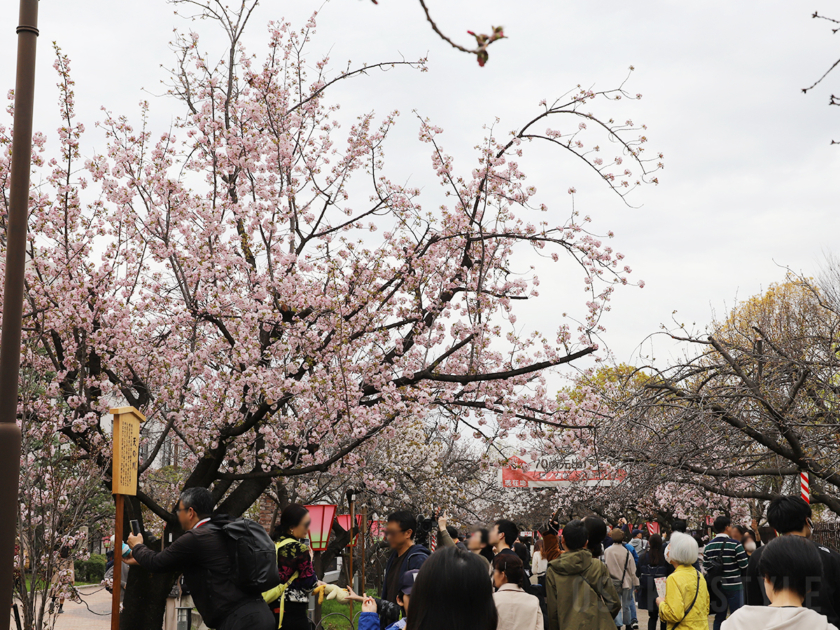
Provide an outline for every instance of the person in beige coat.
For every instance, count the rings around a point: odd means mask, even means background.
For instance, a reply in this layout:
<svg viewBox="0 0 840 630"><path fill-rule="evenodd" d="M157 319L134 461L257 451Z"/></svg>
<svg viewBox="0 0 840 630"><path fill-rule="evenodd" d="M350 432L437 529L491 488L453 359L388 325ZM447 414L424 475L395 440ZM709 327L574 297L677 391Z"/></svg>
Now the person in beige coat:
<svg viewBox="0 0 840 630"><path fill-rule="evenodd" d="M630 604L632 600L635 588L639 583L636 573L636 566L634 558L630 552L624 545L624 532L619 529L614 529L609 533L614 543L605 550L605 561L611 577L621 602L621 611L615 619L617 627L625 626L630 629L632 620Z"/></svg>
<svg viewBox="0 0 840 630"><path fill-rule="evenodd" d="M529 585L522 561L519 557L513 554L500 554L493 560L493 581L497 590L494 595L494 599L498 614L498 621L497 630L543 630L543 617L538 598L526 591Z"/></svg>

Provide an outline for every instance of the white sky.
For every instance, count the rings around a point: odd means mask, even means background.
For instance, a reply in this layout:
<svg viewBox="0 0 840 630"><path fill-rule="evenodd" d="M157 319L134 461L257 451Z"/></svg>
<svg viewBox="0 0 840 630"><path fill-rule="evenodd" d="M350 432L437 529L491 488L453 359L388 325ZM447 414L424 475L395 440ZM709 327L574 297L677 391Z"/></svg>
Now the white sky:
<svg viewBox="0 0 840 630"><path fill-rule="evenodd" d="M756 3L709 0L701 3L669 1L428 0L443 30L467 44L466 29L488 32L491 24L503 24L509 39L491 46L488 66L479 68L472 57L454 51L432 33L416 0L331 0L324 5L312 53L330 52L336 70L349 59L357 64L430 55L430 72L395 71L347 83L333 94L348 120L373 108L381 114L397 107L403 114L387 153L393 176L436 189L426 146L418 144L413 109L447 130L441 141L466 174L474 165L472 147L483 138L482 126L499 117L502 132L515 128L535 114L541 98L553 99L579 83L601 89L617 86L632 63L636 68L627 89L645 95L639 103L623 102L605 113L649 124L649 149L665 152L666 166L658 187L643 187L630 198L639 209L629 208L570 158L555 151L538 150L521 164L559 219L570 211L569 185L577 187L576 209L592 216L597 231L615 230L614 244L647 287L618 290L608 319L606 341L619 360L630 360L639 343L677 310L678 322L705 324L713 313L784 278L783 266L815 274L824 252L832 249L840 223L836 202L840 197L840 147L830 147L829 140L840 137L840 111L827 106L828 95L840 82L840 72L808 96L800 93L839 56L827 24L809 18L814 9L831 12L835 3L809 4L777 0ZM92 131L102 106L137 120L138 101L150 99L154 133L163 132L179 109L173 100L155 97L172 56L167 44L175 27L188 28L165 1L42 0L41 7L35 127L52 136L58 124L51 41L56 40L71 57L79 119ZM567 266L575 283L542 274L542 301L519 317L519 324L552 333L561 312L583 301L578 271ZM285 18L299 28L321 2L264 0L253 21L249 49L262 58L266 21ZM0 87L13 88L17 2L6 0L0 9ZM83 147L86 153L105 149L101 137L92 132ZM201 48L221 51L223 43L206 38Z"/></svg>

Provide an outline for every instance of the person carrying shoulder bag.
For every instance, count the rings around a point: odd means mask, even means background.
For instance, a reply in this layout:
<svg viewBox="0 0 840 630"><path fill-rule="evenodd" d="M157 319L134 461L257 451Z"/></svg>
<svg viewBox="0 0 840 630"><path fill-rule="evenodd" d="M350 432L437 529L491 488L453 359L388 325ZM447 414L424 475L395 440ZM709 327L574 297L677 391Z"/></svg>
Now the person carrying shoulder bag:
<svg viewBox="0 0 840 630"><path fill-rule="evenodd" d="M636 564L631 552L623 545L624 533L621 529L614 529L609 533L614 543L605 550L605 561L622 606L620 614L615 618L615 625L620 628L623 624L628 630L635 630L639 627L637 621L634 617L635 607L632 605L635 587L640 584L636 574Z"/></svg>
<svg viewBox="0 0 840 630"><path fill-rule="evenodd" d="M698 557L698 544L692 537L675 531L667 550L670 563L675 567L675 571L666 580L666 598L657 597L656 604L659 608L659 618L668 624L668 630L708 630L709 604L709 594L705 580L693 566Z"/></svg>

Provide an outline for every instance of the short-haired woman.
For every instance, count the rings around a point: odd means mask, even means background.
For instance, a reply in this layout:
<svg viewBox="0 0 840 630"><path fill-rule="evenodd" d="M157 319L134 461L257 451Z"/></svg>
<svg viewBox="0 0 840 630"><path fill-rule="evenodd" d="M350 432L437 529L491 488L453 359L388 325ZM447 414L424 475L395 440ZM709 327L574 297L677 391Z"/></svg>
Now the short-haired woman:
<svg viewBox="0 0 840 630"><path fill-rule="evenodd" d="M803 606L805 599L822 574L822 560L816 546L808 540L799 536L782 536L771 541L762 552L759 561L759 572L763 577L766 594L770 602L770 606L744 606L730 616L722 625L723 630L751 630L755 628L784 628L788 630L838 630L835 626L829 623L827 617Z"/></svg>
<svg viewBox="0 0 840 630"><path fill-rule="evenodd" d="M674 532L667 550L669 563L676 569L666 580L666 598L657 597L655 601L659 611L659 618L667 623L670 630L678 626L680 630L708 630L708 620L710 603L708 591L705 580L693 566L697 560L699 549L696 540L691 536L678 532Z"/></svg>

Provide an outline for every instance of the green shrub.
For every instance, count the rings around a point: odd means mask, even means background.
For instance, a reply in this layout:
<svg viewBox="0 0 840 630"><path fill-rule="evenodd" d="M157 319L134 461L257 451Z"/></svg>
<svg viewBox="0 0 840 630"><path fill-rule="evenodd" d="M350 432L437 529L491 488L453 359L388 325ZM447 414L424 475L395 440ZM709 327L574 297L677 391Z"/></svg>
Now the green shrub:
<svg viewBox="0 0 840 630"><path fill-rule="evenodd" d="M74 562L77 582L98 583L104 578L106 562L106 556L99 554L92 554L89 559L84 561L78 560Z"/></svg>

